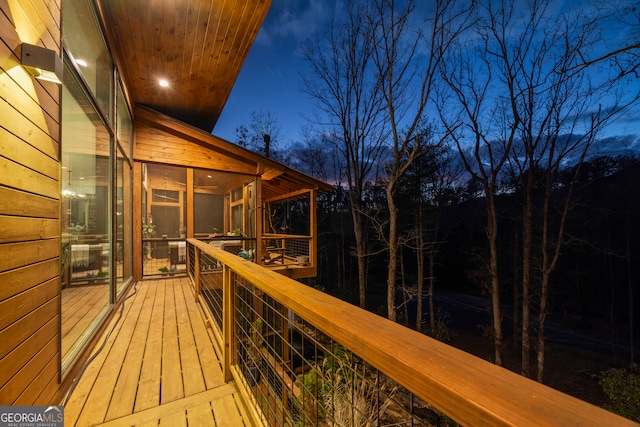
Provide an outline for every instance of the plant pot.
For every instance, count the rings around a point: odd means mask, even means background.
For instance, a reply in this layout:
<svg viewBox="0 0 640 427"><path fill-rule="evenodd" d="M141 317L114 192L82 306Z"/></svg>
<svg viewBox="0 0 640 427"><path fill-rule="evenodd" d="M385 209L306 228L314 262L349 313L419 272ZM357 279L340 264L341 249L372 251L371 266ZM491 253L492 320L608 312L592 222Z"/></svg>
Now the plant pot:
<svg viewBox="0 0 640 427"><path fill-rule="evenodd" d="M260 368L259 364L249 362L249 363L245 368L245 377L248 383L251 387L255 386L259 383L261 374Z"/></svg>

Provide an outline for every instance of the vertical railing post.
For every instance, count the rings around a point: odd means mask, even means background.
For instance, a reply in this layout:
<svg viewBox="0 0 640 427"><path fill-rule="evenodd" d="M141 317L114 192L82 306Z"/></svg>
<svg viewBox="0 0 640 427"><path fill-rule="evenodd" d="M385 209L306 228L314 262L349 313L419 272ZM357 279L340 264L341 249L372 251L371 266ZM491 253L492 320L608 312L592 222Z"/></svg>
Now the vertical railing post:
<svg viewBox="0 0 640 427"><path fill-rule="evenodd" d="M282 258L282 264L285 265L286 263L286 250L287 242L285 238L282 238L281 243L282 241L282 250L281 254Z"/></svg>
<svg viewBox="0 0 640 427"><path fill-rule="evenodd" d="M223 264L223 337L223 369L225 382L229 382L233 380L231 369L233 362L233 355L235 347L233 342L234 338L233 330L234 320L234 303L235 288L231 276L231 269L225 264Z"/></svg>
<svg viewBox="0 0 640 427"><path fill-rule="evenodd" d="M313 275L315 276L317 269L318 262L317 259L317 241L318 237L317 222L316 214L317 216L317 193L315 190L311 190L309 194L309 201L310 205L309 210L310 232L309 233L311 238L308 241L308 249L309 263L314 269Z"/></svg>
<svg viewBox="0 0 640 427"><path fill-rule="evenodd" d="M196 300L200 296L201 286L201 274L200 272L201 252L199 248L194 246L194 255L195 253L194 262L194 270L193 275L195 284L195 288Z"/></svg>

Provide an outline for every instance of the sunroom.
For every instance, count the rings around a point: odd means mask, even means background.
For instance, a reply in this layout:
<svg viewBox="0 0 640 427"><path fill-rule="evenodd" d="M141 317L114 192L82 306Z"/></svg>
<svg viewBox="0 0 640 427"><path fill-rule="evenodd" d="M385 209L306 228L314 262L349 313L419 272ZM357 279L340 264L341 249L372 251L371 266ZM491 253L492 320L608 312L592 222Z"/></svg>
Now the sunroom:
<svg viewBox="0 0 640 427"><path fill-rule="evenodd" d="M248 259L293 278L308 278L316 275L316 237L315 202L317 192L329 190L328 185L311 177L151 110L140 107L136 110L135 143L136 161L135 173L140 179L139 195L134 195L134 199L139 199L140 215L134 215L134 228L142 230L140 243L134 240L134 253L139 253L143 276L170 275L186 272L187 256L185 239L194 237Z"/></svg>

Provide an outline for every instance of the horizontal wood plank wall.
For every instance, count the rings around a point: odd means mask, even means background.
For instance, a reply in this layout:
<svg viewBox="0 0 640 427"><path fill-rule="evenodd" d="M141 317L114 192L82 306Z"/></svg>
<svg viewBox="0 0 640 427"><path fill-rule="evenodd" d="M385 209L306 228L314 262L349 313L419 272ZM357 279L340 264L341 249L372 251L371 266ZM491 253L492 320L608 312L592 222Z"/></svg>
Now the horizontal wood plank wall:
<svg viewBox="0 0 640 427"><path fill-rule="evenodd" d="M59 238L60 186L59 145L61 87L56 84L33 79L20 65L20 44L24 42L45 47L60 53L60 0L8 0L0 2L0 405L49 405L59 402L60 355L60 283L59 270L60 242Z"/></svg>
<svg viewBox="0 0 640 427"><path fill-rule="evenodd" d="M183 166L248 174L257 174L257 164L221 154L208 147L204 143L198 144L187 139L187 135L175 135L156 128L151 124L137 120L135 127L135 143L134 158L138 161L179 165ZM202 138L206 138L203 132Z"/></svg>

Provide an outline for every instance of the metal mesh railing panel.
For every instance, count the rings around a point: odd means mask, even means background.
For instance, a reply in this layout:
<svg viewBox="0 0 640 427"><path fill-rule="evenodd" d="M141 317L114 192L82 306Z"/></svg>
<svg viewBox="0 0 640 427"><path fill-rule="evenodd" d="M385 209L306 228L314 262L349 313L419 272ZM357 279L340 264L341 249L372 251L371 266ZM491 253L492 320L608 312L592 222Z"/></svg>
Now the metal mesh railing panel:
<svg viewBox="0 0 640 427"><path fill-rule="evenodd" d="M234 325L236 348L234 358L245 378L248 387L269 426L309 426L322 425L345 426L420 426L437 425L441 422L437 412L402 387L354 354L341 344L329 338L318 329L267 295L258 290L239 276L232 274L235 289L234 302L235 310Z"/></svg>

